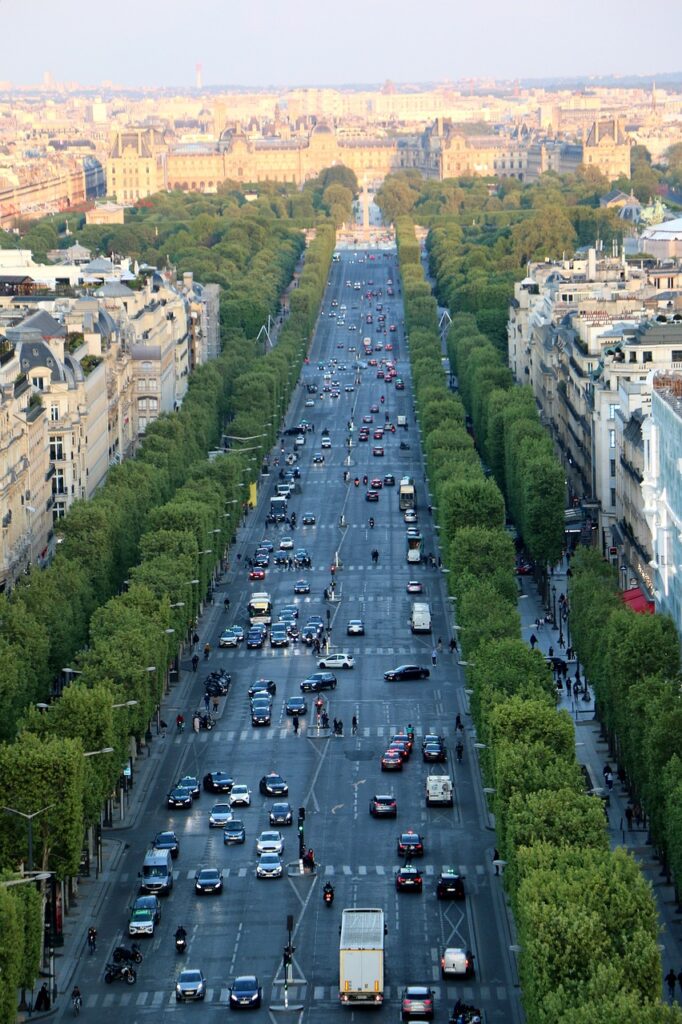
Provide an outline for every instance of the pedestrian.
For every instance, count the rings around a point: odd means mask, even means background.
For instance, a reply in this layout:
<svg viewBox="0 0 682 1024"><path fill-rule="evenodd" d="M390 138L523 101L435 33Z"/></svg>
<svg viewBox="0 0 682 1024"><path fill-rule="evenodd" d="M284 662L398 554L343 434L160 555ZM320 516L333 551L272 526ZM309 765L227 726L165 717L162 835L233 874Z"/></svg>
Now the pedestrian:
<svg viewBox="0 0 682 1024"><path fill-rule="evenodd" d="M443 647L443 643L442 638L439 637L437 643L437 649L439 653L442 653Z"/></svg>
<svg viewBox="0 0 682 1024"><path fill-rule="evenodd" d="M43 983L36 998L34 1008L37 1011L46 1011L50 1009L50 997L47 983Z"/></svg>
<svg viewBox="0 0 682 1024"><path fill-rule="evenodd" d="M540 630L542 624L540 619L538 616L535 621L535 626L538 631Z"/></svg>
<svg viewBox="0 0 682 1024"><path fill-rule="evenodd" d="M212 700L212 710L214 715L217 715L219 707L219 703L218 698L217 696L214 696Z"/></svg>
<svg viewBox="0 0 682 1024"><path fill-rule="evenodd" d="M356 735L357 734L358 724L357 716L353 714L352 721L352 735Z"/></svg>
<svg viewBox="0 0 682 1024"><path fill-rule="evenodd" d="M548 655L551 659L554 655L554 651L553 646L550 646L548 650Z"/></svg>
<svg viewBox="0 0 682 1024"><path fill-rule="evenodd" d="M199 662L199 656L195 653L192 658L192 665L193 671L197 671L198 666Z"/></svg>
<svg viewBox="0 0 682 1024"><path fill-rule="evenodd" d="M641 806L638 801L633 808L633 814L635 822L637 828L641 828L643 821L643 814Z"/></svg>
<svg viewBox="0 0 682 1024"><path fill-rule="evenodd" d="M559 646L562 650L565 649L566 645L564 638L562 633L560 633L558 642Z"/></svg>
<svg viewBox="0 0 682 1024"><path fill-rule="evenodd" d="M96 928L91 926L88 930L87 935L87 942L90 954L94 954L96 950L96 942L97 932Z"/></svg>
<svg viewBox="0 0 682 1024"><path fill-rule="evenodd" d="M442 567L442 559L440 555L439 555L437 559L437 566L440 570Z"/></svg>
<svg viewBox="0 0 682 1024"><path fill-rule="evenodd" d="M431 662L434 667L437 663L437 651L435 647L432 651L431 656Z"/></svg>
<svg viewBox="0 0 682 1024"><path fill-rule="evenodd" d="M455 637L453 636L449 642L449 650L451 654L452 654L457 651L457 643Z"/></svg>
<svg viewBox="0 0 682 1024"><path fill-rule="evenodd" d="M298 735L299 729L299 719L297 715L294 715L292 721L294 733L296 735Z"/></svg>
<svg viewBox="0 0 682 1024"><path fill-rule="evenodd" d="M667 985L671 1003L673 1001L674 995L675 985L677 980L677 976L673 968L671 967L668 973L665 977L665 981Z"/></svg>
<svg viewBox="0 0 682 1024"><path fill-rule="evenodd" d="M329 720L327 712L323 711L321 715L321 720L322 728L327 729L329 728Z"/></svg>
<svg viewBox="0 0 682 1024"><path fill-rule="evenodd" d="M333 723L333 732L335 736L338 732L338 720L334 716Z"/></svg>
<svg viewBox="0 0 682 1024"><path fill-rule="evenodd" d="M606 787L610 791L613 789L614 775L609 771L605 776Z"/></svg>
<svg viewBox="0 0 682 1024"><path fill-rule="evenodd" d="M628 804L625 809L625 815L627 822L627 827L630 832L632 830L633 820L633 808Z"/></svg>
<svg viewBox="0 0 682 1024"><path fill-rule="evenodd" d="M204 660L208 660L211 650L211 648L210 643L207 642L204 646Z"/></svg>
<svg viewBox="0 0 682 1024"><path fill-rule="evenodd" d="M573 648L570 644L566 649L566 656L569 661L573 660L574 654L574 650Z"/></svg>
<svg viewBox="0 0 682 1024"><path fill-rule="evenodd" d="M499 875L499 869L500 865L499 864L500 856L499 851L495 847L492 860L495 868L495 875Z"/></svg>
<svg viewBox="0 0 682 1024"><path fill-rule="evenodd" d="M341 719L339 719L337 725L337 733L341 738L343 735L343 723Z"/></svg>
<svg viewBox="0 0 682 1024"><path fill-rule="evenodd" d="M224 602L224 609L226 612L229 611L230 605L230 601L229 597L225 597Z"/></svg>
<svg viewBox="0 0 682 1024"><path fill-rule="evenodd" d="M206 691L203 699L206 711L208 712L210 703L210 696L208 692L209 691Z"/></svg>
<svg viewBox="0 0 682 1024"><path fill-rule="evenodd" d="M192 647L196 646L199 642L199 636L197 632L195 631L192 636Z"/></svg>
<svg viewBox="0 0 682 1024"><path fill-rule="evenodd" d="M538 641L536 636L535 633L531 633L529 640L531 648L532 649L534 649Z"/></svg>
<svg viewBox="0 0 682 1024"><path fill-rule="evenodd" d="M566 688L567 696L571 696L572 692L572 686L571 681L569 677L567 677L566 680Z"/></svg>
<svg viewBox="0 0 682 1024"><path fill-rule="evenodd" d="M458 732L463 732L464 730L463 724L461 719L461 715L459 713L456 715L455 726L455 730Z"/></svg>

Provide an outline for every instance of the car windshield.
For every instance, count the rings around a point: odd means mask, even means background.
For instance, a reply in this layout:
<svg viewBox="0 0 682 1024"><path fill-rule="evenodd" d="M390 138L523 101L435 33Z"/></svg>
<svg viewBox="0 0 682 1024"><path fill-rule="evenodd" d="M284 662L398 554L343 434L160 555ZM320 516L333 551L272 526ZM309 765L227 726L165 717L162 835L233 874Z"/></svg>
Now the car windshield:
<svg viewBox="0 0 682 1024"><path fill-rule="evenodd" d="M197 970L183 970L180 976L180 981L186 983L199 983L201 980L201 972Z"/></svg>
<svg viewBox="0 0 682 1024"><path fill-rule="evenodd" d="M153 915L151 910L145 909L138 909L133 911L132 915L132 919L139 922L144 921L148 921L152 919Z"/></svg>
<svg viewBox="0 0 682 1024"><path fill-rule="evenodd" d="M245 993L253 991L256 987L256 982L255 978L246 978L242 979L237 979L232 988L237 992Z"/></svg>
<svg viewBox="0 0 682 1024"><path fill-rule="evenodd" d="M204 869L199 872L199 878L202 880L213 880L217 878L219 873L217 869Z"/></svg>

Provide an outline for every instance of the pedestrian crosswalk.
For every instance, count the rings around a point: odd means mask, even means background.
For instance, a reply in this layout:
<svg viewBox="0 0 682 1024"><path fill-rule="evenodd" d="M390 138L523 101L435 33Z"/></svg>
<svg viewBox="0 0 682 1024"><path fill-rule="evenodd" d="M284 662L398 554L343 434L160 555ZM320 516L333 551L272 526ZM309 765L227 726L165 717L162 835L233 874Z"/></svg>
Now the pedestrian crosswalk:
<svg viewBox="0 0 682 1024"><path fill-rule="evenodd" d="M365 865L335 864L319 864L317 870L317 876L327 879L332 877L353 879L367 876L385 878L391 881L401 865L396 864L390 865L383 864ZM442 865L422 864L418 859L417 863L425 878L434 878L443 871L450 871L454 869L464 878L483 877L491 872L491 867L482 863L453 865L452 863ZM234 867L222 866L223 880L243 878L254 874L257 861L255 856L248 864ZM175 869L173 873L174 883L193 882L195 878L196 868L186 870ZM120 885L128 885L137 882L137 876L131 873L122 873L116 876ZM298 866L298 861L293 861L294 868ZM304 876L308 882L311 876Z"/></svg>
<svg viewBox="0 0 682 1024"><path fill-rule="evenodd" d="M139 968L138 981L134 987L118 987L100 991L93 991L84 996L84 1008L93 1010L114 1007L128 1007L132 1010L138 1009L157 1010L175 1005L174 988L150 990L139 989L144 980L141 976L143 968ZM508 986L464 983L440 984L431 985L436 1004L446 1005L460 999L465 1002L487 1006L508 1002L513 995ZM339 1005L339 985L317 985L297 977L288 986L288 998L290 1003L304 1003L311 998L316 1004L325 1003ZM229 1006L229 987L224 984L207 987L204 1003ZM281 974L270 985L270 1001L279 1004L284 996L284 980ZM396 1003L401 999L402 988L398 985L387 984L384 989L384 1003ZM432 970L434 983L441 975L438 966L434 965ZM267 988L264 992L264 1001L268 1001Z"/></svg>
<svg viewBox="0 0 682 1024"><path fill-rule="evenodd" d="M219 650L219 654L225 654L229 662L247 657L252 658L259 655L263 657L302 657L311 659L311 664L324 657L324 652L315 655L312 648L304 644L292 643L287 647L272 647L267 643L261 648L248 649L244 646ZM419 651L423 657L424 647L419 648L415 645L379 646L353 646L340 639L334 644L337 648L355 656L369 656L373 655L403 657L408 656L415 657Z"/></svg>
<svg viewBox="0 0 682 1024"><path fill-rule="evenodd" d="M287 725L252 726L224 731L219 725L211 731L202 730L197 734L192 732L173 735L173 742L178 745L193 741L200 744L250 742L248 743L271 742L276 739L284 739L294 734L292 720L287 720ZM329 731L317 726L314 716L308 719L301 715L299 719L299 735L314 738L350 739L355 741L365 739L391 739L405 728L405 723L383 726L359 727L356 735L351 733L346 722L346 730L343 737L333 737ZM443 735L444 731L440 726L426 727L414 730L415 741L419 742L424 734L430 733ZM344 703L353 703L353 698L347 701L336 691L331 691L331 699L337 708ZM417 758L420 751L414 750L412 757Z"/></svg>

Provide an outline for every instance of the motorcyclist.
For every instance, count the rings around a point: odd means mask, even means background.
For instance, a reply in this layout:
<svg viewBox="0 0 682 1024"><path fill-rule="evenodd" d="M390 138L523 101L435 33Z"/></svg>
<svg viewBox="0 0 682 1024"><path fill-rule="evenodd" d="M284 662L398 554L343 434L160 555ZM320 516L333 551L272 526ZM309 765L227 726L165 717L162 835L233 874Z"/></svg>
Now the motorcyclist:
<svg viewBox="0 0 682 1024"><path fill-rule="evenodd" d="M370 517L369 520L369 526L370 528L374 528L375 522L374 517Z"/></svg>
<svg viewBox="0 0 682 1024"><path fill-rule="evenodd" d="M187 935L186 931L182 925L179 925L175 933L175 940L178 941L186 940L186 935Z"/></svg>
<svg viewBox="0 0 682 1024"><path fill-rule="evenodd" d="M180 733L184 731L185 720L183 715L180 712L176 717L176 727L178 732Z"/></svg>
<svg viewBox="0 0 682 1024"><path fill-rule="evenodd" d="M368 483L368 477L369 476L365 475L363 477L363 484L366 486Z"/></svg>
<svg viewBox="0 0 682 1024"><path fill-rule="evenodd" d="M87 937L87 943L91 954L96 951L96 942L97 930L92 926L88 928Z"/></svg>
<svg viewBox="0 0 682 1024"><path fill-rule="evenodd" d="M327 881L323 888L323 898L325 902L332 902L334 898L334 888L331 882Z"/></svg>

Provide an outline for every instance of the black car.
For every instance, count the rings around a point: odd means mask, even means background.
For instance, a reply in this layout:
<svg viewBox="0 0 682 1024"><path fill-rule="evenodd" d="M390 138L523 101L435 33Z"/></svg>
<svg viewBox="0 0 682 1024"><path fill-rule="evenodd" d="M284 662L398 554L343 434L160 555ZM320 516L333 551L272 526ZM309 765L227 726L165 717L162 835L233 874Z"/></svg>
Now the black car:
<svg viewBox="0 0 682 1024"><path fill-rule="evenodd" d="M229 793L233 785L233 779L225 772L221 770L217 770L206 773L203 778L203 786L204 790L214 793Z"/></svg>
<svg viewBox="0 0 682 1024"><path fill-rule="evenodd" d="M438 878L436 889L437 898L441 900L460 900L465 898L464 878L452 869L444 869Z"/></svg>
<svg viewBox="0 0 682 1024"><path fill-rule="evenodd" d="M410 864L406 864L405 866L397 870L395 876L395 881L396 889L399 893L404 891L421 893L423 886L423 879L421 871L416 867Z"/></svg>
<svg viewBox="0 0 682 1024"><path fill-rule="evenodd" d="M397 802L394 796L390 795L374 795L370 801L369 806L369 813L374 817L389 817L393 818L397 817Z"/></svg>
<svg viewBox="0 0 682 1024"><path fill-rule="evenodd" d="M447 753L446 749L443 745L436 743L431 743L424 745L422 750L423 762L440 763L447 761Z"/></svg>
<svg viewBox="0 0 682 1024"><path fill-rule="evenodd" d="M430 677L430 670L422 666L412 665L401 665L395 669L384 672L384 679L388 681L398 681L414 679L425 679Z"/></svg>
<svg viewBox="0 0 682 1024"><path fill-rule="evenodd" d="M274 556L274 561L275 565L281 565L286 566L288 563L288 556L285 551L278 551Z"/></svg>
<svg viewBox="0 0 682 1024"><path fill-rule="evenodd" d="M266 692L272 695L276 694L276 684L274 680L262 678L257 680L249 687L248 694L249 698L253 698L257 692Z"/></svg>
<svg viewBox="0 0 682 1024"><path fill-rule="evenodd" d="M198 798L201 793L201 785L197 777L189 775L184 776L178 781L177 786L187 788L191 791L193 798Z"/></svg>
<svg viewBox="0 0 682 1024"><path fill-rule="evenodd" d="M257 977L249 975L237 977L229 988L229 1004L231 1009L254 1009L260 1007L262 998L262 990L258 983Z"/></svg>
<svg viewBox="0 0 682 1024"><path fill-rule="evenodd" d="M272 713L270 703L260 702L254 702L251 707L251 717L253 726L270 726Z"/></svg>
<svg viewBox="0 0 682 1024"><path fill-rule="evenodd" d="M305 549L298 549L294 555L294 563L296 568L311 568L312 562L310 555Z"/></svg>
<svg viewBox="0 0 682 1024"><path fill-rule="evenodd" d="M282 801L278 801L271 806L269 817L269 823L273 826L284 826L291 825L293 820L293 814L291 806L288 802Z"/></svg>
<svg viewBox="0 0 682 1024"><path fill-rule="evenodd" d="M164 831L156 834L152 844L153 848L161 850L170 850L172 859L177 859L179 852L179 842L174 831Z"/></svg>
<svg viewBox="0 0 682 1024"><path fill-rule="evenodd" d="M302 518L302 525L307 526L316 525L316 518L314 514L310 513L305 513Z"/></svg>
<svg viewBox="0 0 682 1024"><path fill-rule="evenodd" d="M329 672L318 672L307 678L300 683L300 688L302 692L318 692L324 690L331 690L336 688L337 680L335 676Z"/></svg>
<svg viewBox="0 0 682 1024"><path fill-rule="evenodd" d="M289 638L286 623L281 623L272 626L270 633L270 647L285 647L289 645Z"/></svg>
<svg viewBox="0 0 682 1024"><path fill-rule="evenodd" d="M245 841L246 834L244 825L242 821L238 819L232 819L223 825L223 839L224 845L237 844L243 844Z"/></svg>
<svg viewBox="0 0 682 1024"><path fill-rule="evenodd" d="M291 697L286 703L285 708L286 714L292 716L296 715L298 716L307 714L307 703L303 697Z"/></svg>
<svg viewBox="0 0 682 1024"><path fill-rule="evenodd" d="M385 486L395 486L395 478L393 474L385 474L383 482Z"/></svg>
<svg viewBox="0 0 682 1024"><path fill-rule="evenodd" d="M220 894L223 888L222 875L222 870L215 868L202 868L197 870L195 877L195 892L198 894Z"/></svg>
<svg viewBox="0 0 682 1024"><path fill-rule="evenodd" d="M279 797L288 795L289 790L288 785L282 777L278 774L273 772L261 778L259 784L260 793L267 796L274 796Z"/></svg>
<svg viewBox="0 0 682 1024"><path fill-rule="evenodd" d="M316 639L320 639L324 629L317 623L307 623L300 631L300 638L306 645L310 646Z"/></svg>
<svg viewBox="0 0 682 1024"><path fill-rule="evenodd" d="M397 842L397 852L399 856L405 856L409 859L414 856L424 856L424 847L423 840L420 834L412 830L408 830L399 836Z"/></svg>
<svg viewBox="0 0 682 1024"><path fill-rule="evenodd" d="M189 789L182 787L176 787L169 792L167 799L167 807L170 809L187 809L192 807L193 800L192 793Z"/></svg>

